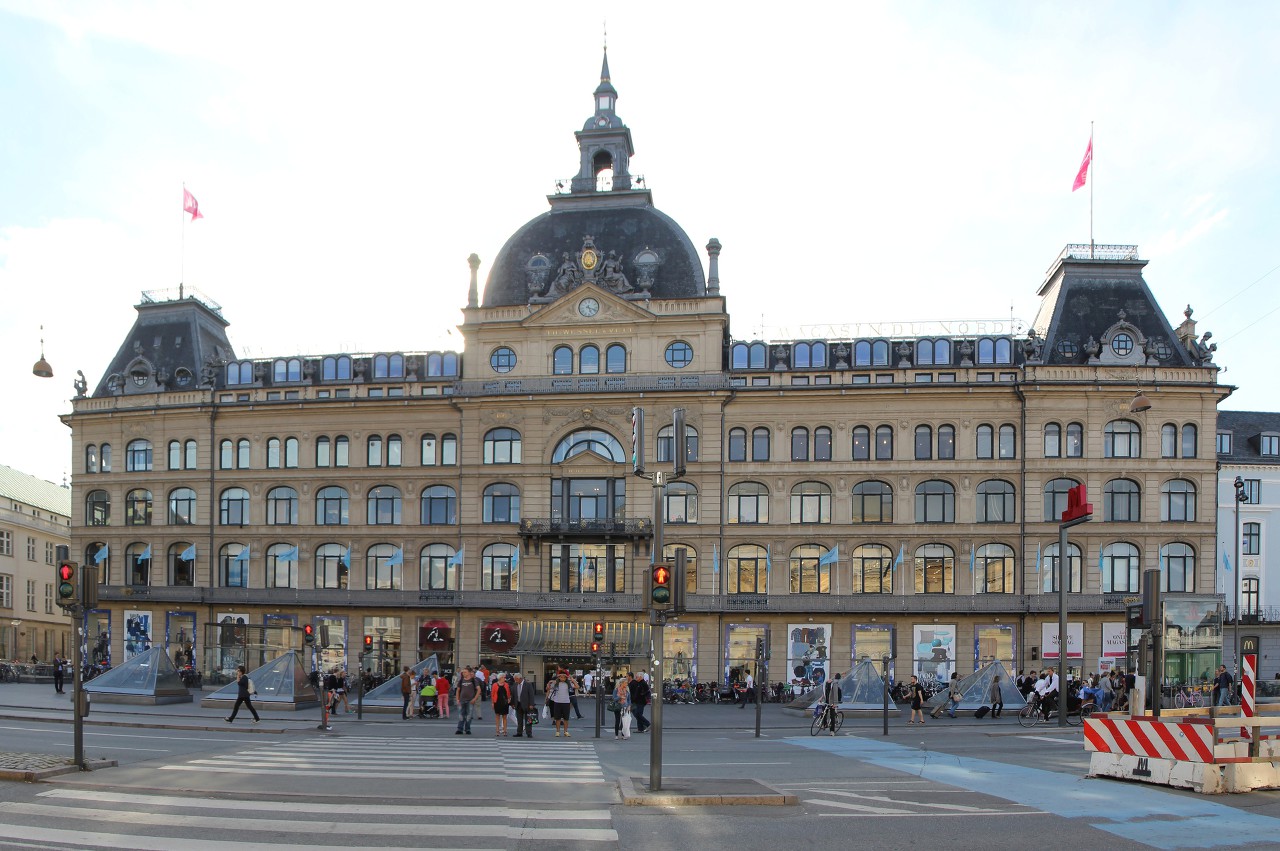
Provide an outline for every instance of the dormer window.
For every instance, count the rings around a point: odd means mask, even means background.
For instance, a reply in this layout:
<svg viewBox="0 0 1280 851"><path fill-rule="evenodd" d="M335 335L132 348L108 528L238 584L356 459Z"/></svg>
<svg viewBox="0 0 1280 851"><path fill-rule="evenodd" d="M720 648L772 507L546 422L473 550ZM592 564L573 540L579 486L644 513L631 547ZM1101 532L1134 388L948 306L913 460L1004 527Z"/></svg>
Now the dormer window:
<svg viewBox="0 0 1280 851"><path fill-rule="evenodd" d="M598 111L612 111L613 106L611 98L606 95L601 95L597 97Z"/></svg>
<svg viewBox="0 0 1280 851"><path fill-rule="evenodd" d="M1260 454L1264 456L1280 456L1280 434L1272 433L1264 433L1260 435Z"/></svg>

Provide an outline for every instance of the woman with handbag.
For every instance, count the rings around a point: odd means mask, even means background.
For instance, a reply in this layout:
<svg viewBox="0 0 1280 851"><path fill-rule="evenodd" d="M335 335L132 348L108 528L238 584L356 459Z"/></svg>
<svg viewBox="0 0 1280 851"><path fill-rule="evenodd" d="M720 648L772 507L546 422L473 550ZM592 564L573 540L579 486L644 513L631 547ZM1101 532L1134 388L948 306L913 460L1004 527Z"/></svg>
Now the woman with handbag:
<svg viewBox="0 0 1280 851"><path fill-rule="evenodd" d="M237 697L231 714L224 719L229 723L234 721L241 705L245 705L252 714L255 723L259 723L260 719L251 701L251 697L256 691L251 680L247 675L245 667L242 665L237 667Z"/></svg>
<svg viewBox="0 0 1280 851"><path fill-rule="evenodd" d="M495 717L495 737L502 737L507 736L507 724L512 701L511 691L504 676L500 674L493 674L491 678L490 695Z"/></svg>
<svg viewBox="0 0 1280 851"><path fill-rule="evenodd" d="M630 716L631 706L630 692L625 680L620 679L614 688L609 706L615 717L615 739L619 740L630 737L630 720L628 716L626 730L626 735L623 734L623 723L624 715Z"/></svg>

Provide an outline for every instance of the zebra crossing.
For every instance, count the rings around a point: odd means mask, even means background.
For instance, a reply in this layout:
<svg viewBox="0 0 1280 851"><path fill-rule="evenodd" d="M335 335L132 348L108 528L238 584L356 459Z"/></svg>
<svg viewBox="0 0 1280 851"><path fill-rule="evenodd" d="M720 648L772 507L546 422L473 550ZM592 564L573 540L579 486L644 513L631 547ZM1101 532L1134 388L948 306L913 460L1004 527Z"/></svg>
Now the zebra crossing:
<svg viewBox="0 0 1280 851"><path fill-rule="evenodd" d="M485 739L399 739L344 737L340 744L327 740L300 740L245 749L226 754L202 757L160 767L163 771L214 774L293 776L315 776L317 772L335 773L344 778L362 780L502 780L507 782L570 783L575 785L608 784L593 745L589 741Z"/></svg>
<svg viewBox="0 0 1280 851"><path fill-rule="evenodd" d="M84 849L136 849L140 851L201 851L210 847L240 851L265 848L274 851L308 851L328 847L364 847L390 850L431 848L435 851L540 847L584 849L616 847L618 838L608 808L519 808L490 803L472 806L440 805L386 805L375 803L313 802L255 797L250 800L67 787L41 792L32 802L0 802L0 845L14 843L22 847L50 847Z"/></svg>

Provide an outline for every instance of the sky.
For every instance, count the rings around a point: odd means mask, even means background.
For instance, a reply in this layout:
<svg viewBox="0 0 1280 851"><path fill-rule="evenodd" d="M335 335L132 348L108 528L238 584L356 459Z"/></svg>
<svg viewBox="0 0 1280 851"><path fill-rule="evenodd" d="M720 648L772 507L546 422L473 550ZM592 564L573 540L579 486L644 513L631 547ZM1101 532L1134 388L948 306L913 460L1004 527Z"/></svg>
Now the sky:
<svg viewBox="0 0 1280 851"><path fill-rule="evenodd" d="M1223 409L1280 411L1280 386L1273 377L1280 304L1279 180L1280 3L812 3L786 10L761 3L230 3L0 1L0 326L11 363L0 375L0 462L60 484L72 473L67 414L77 369L94 388L131 327L143 291L193 287L222 306L239 357L457 348L472 252L481 257L481 281L508 235L545 210L556 180L577 173L576 131L591 114L605 32L618 108L636 143L631 172L645 176L657 206L681 224L696 246L721 240L720 276L736 339L795 337L805 325L952 319L1034 319L1045 272L1065 244L1090 241L1101 243L1138 244L1150 289L1175 328L1186 305L1218 344L1220 382L1238 387ZM1071 192L1093 123L1094 159L1088 187ZM188 223L180 210L184 183L206 217ZM42 340L54 379L32 376Z"/></svg>

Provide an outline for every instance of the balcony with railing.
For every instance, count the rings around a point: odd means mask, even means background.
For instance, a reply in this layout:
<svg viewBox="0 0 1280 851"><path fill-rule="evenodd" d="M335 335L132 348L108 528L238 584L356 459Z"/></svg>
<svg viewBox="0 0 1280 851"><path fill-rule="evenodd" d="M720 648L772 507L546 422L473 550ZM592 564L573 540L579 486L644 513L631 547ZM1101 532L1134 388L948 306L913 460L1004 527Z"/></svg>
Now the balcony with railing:
<svg viewBox="0 0 1280 851"><path fill-rule="evenodd" d="M637 539L651 538L653 534L653 524L650 518L524 518L520 521L519 530L522 537L537 538L552 536L569 538L610 536Z"/></svg>

